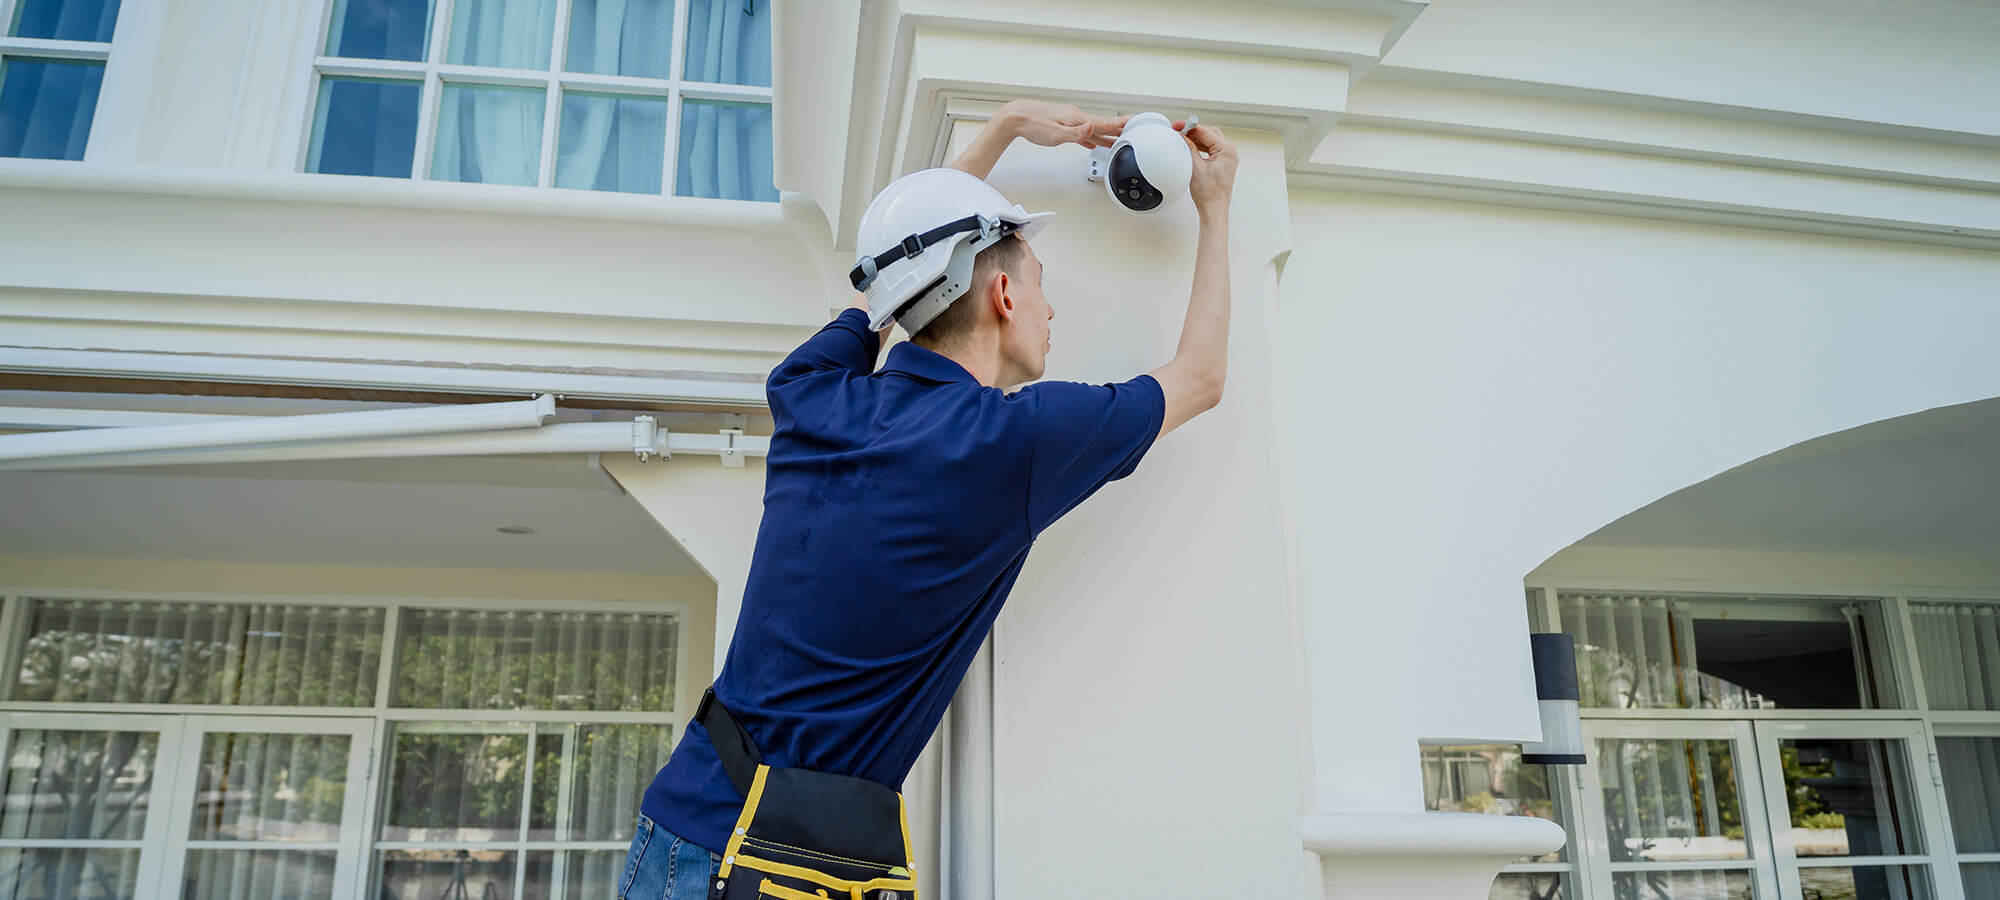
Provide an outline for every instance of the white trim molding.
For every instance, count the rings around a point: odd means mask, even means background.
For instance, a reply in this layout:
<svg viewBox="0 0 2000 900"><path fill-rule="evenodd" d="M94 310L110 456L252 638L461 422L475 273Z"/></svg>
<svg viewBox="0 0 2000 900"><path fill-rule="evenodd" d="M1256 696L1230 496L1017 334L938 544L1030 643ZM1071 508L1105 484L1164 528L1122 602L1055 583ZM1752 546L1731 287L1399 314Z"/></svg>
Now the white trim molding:
<svg viewBox="0 0 2000 900"><path fill-rule="evenodd" d="M1321 858L1323 897L1483 897L1500 868L1516 858L1550 853L1564 845L1564 829L1553 821L1529 817L1448 813L1341 814L1323 812L1307 815L1302 824L1303 847Z"/></svg>

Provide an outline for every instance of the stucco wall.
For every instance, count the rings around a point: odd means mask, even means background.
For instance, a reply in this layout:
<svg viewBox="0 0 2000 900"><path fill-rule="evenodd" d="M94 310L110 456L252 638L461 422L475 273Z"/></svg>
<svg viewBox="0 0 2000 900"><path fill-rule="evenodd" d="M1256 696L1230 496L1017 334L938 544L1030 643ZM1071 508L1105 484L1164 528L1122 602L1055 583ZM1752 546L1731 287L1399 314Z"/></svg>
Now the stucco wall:
<svg viewBox="0 0 2000 900"><path fill-rule="evenodd" d="M1422 808L1415 749L1419 739L1529 740L1537 736L1521 580L1550 556L1609 521L1679 488L1804 439L1916 410L1991 397L2000 383L2000 355L1993 352L2000 256L1977 251L1415 199L1293 191L1294 253L1284 275L1279 323L1292 457L1292 510L1312 695L1315 769L1322 809L1413 812Z"/></svg>

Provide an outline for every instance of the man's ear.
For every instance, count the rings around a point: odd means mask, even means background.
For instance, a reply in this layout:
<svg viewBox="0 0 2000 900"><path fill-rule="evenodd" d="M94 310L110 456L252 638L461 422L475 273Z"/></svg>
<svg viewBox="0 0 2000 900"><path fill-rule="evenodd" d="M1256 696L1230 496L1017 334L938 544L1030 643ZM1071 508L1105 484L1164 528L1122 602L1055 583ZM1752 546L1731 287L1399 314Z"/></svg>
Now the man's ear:
<svg viewBox="0 0 2000 900"><path fill-rule="evenodd" d="M1003 323L1010 320L1015 308L1008 290L1009 286L1009 280L1006 272L996 272L993 278L989 282L993 307L997 316Z"/></svg>

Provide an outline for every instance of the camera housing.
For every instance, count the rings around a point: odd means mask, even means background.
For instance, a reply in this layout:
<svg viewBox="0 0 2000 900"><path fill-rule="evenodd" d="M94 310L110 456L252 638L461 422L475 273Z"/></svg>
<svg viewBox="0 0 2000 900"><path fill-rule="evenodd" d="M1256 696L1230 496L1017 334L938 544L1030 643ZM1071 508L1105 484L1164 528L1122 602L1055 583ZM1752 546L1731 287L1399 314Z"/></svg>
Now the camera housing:
<svg viewBox="0 0 2000 900"><path fill-rule="evenodd" d="M1188 193L1193 166L1191 149L1166 116L1156 112L1146 112L1131 116L1120 136L1111 148L1093 151L1088 181L1104 181L1108 195L1126 210L1138 215L1151 215L1171 207Z"/></svg>

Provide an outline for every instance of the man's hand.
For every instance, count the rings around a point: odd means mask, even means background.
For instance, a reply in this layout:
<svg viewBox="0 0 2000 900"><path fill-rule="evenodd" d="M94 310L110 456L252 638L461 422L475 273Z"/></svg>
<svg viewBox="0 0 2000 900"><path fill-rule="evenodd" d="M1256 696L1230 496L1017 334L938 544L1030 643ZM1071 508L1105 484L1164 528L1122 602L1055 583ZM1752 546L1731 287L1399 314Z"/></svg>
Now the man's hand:
<svg viewBox="0 0 2000 900"><path fill-rule="evenodd" d="M1194 164L1190 184L1190 194L1199 214L1205 219L1215 212L1226 212L1233 193L1233 185L1238 163L1236 148L1215 127L1198 125L1183 135L1190 145ZM1176 129L1183 127L1184 122L1175 122Z"/></svg>
<svg viewBox="0 0 2000 900"><path fill-rule="evenodd" d="M1017 137L1023 137L1040 146L1057 146L1072 142L1089 148L1110 147L1121 133L1128 117L1109 119L1093 118L1074 105L1017 99L1000 107L974 142L951 166L983 179L987 177L1005 149Z"/></svg>

